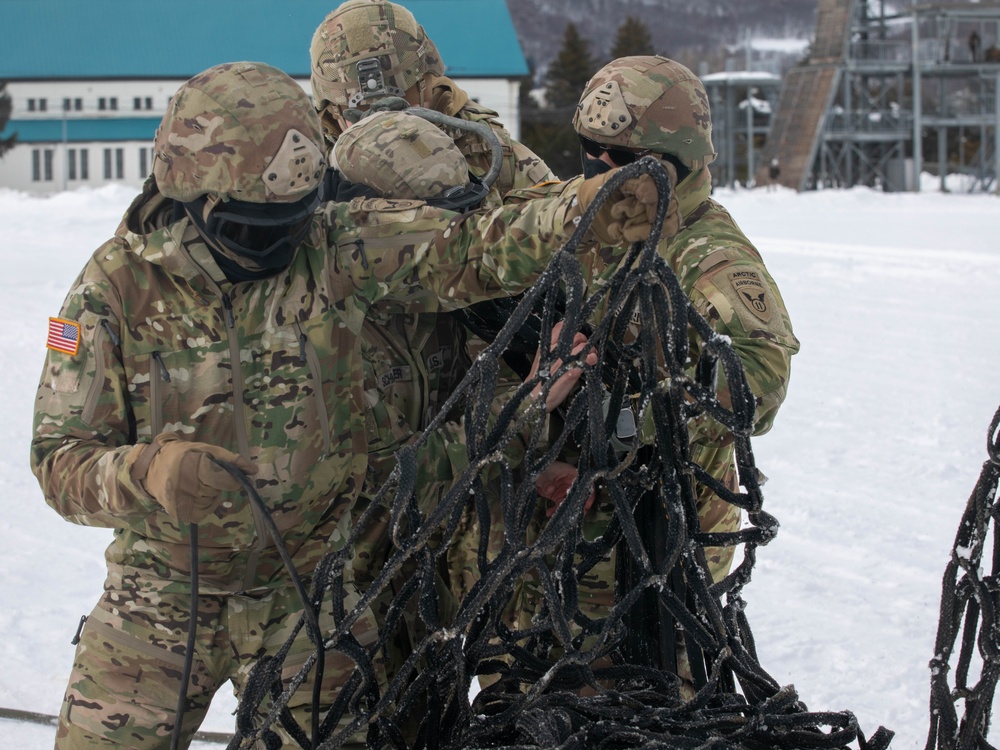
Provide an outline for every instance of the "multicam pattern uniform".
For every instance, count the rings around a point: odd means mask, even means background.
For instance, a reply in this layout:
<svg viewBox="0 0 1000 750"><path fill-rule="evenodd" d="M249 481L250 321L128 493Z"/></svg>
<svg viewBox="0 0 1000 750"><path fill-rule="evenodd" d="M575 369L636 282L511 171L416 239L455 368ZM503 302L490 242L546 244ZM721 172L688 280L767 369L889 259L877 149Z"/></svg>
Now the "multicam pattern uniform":
<svg viewBox="0 0 1000 750"><path fill-rule="evenodd" d="M488 125L499 139L503 154L501 170L491 189L485 205L497 205L510 190L525 188L553 179L553 174L536 154L512 138L497 118L497 113L475 103L453 80L444 76L445 66L434 43L405 6L380 0L347 0L330 13L316 29L310 46L313 97L328 141L337 141L345 131L344 110L372 104L359 82L359 61L377 58L385 88L380 95L399 96L446 115ZM393 451L419 431L439 409L455 381L486 345L450 316L401 315L385 303L374 308L371 322L362 332L366 369L366 393L374 411L369 416L369 439L375 453L371 464L391 469ZM491 161L491 147L475 134L456 128L444 128L459 148L471 172L481 179L488 173ZM371 579L389 552L386 534L374 527L367 541L359 547L355 568L360 578ZM461 574L464 564L459 560L442 573L451 579L454 594L461 598L467 577ZM461 427L449 424L449 440L456 457L463 451ZM426 505L433 504L446 484L424 485L421 501ZM520 383L513 371L503 371L502 391ZM372 493L384 482L386 471L372 473L368 487ZM383 191L385 197L406 197ZM437 373L448 373L451 384ZM392 165L391 154L383 161Z"/></svg>
<svg viewBox="0 0 1000 750"><path fill-rule="evenodd" d="M371 495L383 484L394 463L392 456L400 446L413 439L439 410L486 343L467 331L453 315L394 311L393 302L377 303L362 331L363 357L366 369L365 392L372 409L368 417L370 449L373 455L366 494ZM470 101L467 94L448 78L436 77L429 84L433 92L429 107L452 117L489 125L500 141L503 152L502 168L483 205L498 206L510 190L524 189L554 179L553 174L539 157L514 139L496 119L496 113ZM355 571L360 580L371 580L390 552L384 519L358 548ZM445 127L466 159L469 171L481 178L490 170L490 146L468 131ZM446 571L441 571L456 598L462 598L477 575L474 569L475 554L458 545ZM431 508L453 480L452 471L441 463L439 481L421 485L421 505ZM464 440L461 425L452 423L444 427L440 436L451 448L454 471L461 471ZM500 397L522 381L506 366L501 371ZM478 534L474 511L470 506L461 524L472 539ZM399 167L395 153L376 160L368 150L362 154L366 160ZM356 518L367 506L366 501L357 505ZM386 197L402 197L396 191Z"/></svg>
<svg viewBox="0 0 1000 750"><path fill-rule="evenodd" d="M524 288L569 234L579 211L567 195L524 207L461 217L408 201L371 200L329 205L314 221L310 235L287 271L259 282L229 285L187 218L172 222L173 203L159 196L151 181L126 216L127 231L98 248L70 291L59 317L80 324L81 344L76 356L49 351L37 395L31 464L49 504L70 522L116 529L106 554L109 571L103 596L84 631L61 715L57 741L60 747L164 747L169 743L184 647L190 585L188 529L174 522L129 474L132 465L154 435L164 430L235 451L259 465L255 482L301 574L308 578L321 554L344 538L346 513L364 481L367 463L366 402L358 334L371 303L388 295L416 308L435 310ZM254 506L233 492L199 525L200 631L184 731L191 737L217 688L231 678L239 694L252 662L279 644L299 607L282 564ZM352 665L339 655L326 664L327 697L331 699ZM308 685L290 702L300 722L308 726ZM356 635L363 644L372 640L378 623L370 616L357 623ZM303 655L311 646L304 640L295 649Z"/></svg>
<svg viewBox="0 0 1000 750"><path fill-rule="evenodd" d="M754 435L768 431L787 391L791 356L799 350L783 300L758 251L747 239L725 208L710 198L711 180L707 166L692 173L676 187L683 223L678 235L663 239L658 247L698 312L705 317L718 333L728 336L743 365L757 404ZM731 434L713 419L702 416L690 423L691 458L733 491L739 489ZM614 554L582 578L579 593L581 611L590 617L601 617L614 603ZM696 503L703 532L728 532L740 529L741 511L699 484ZM508 611L512 627L527 628L542 600L534 580L523 579ZM603 532L615 509L607 493L600 491L585 525L586 536L591 539ZM733 548L706 548L707 559L714 581L720 581L732 566ZM590 289L592 293L615 272L617 254L601 251L605 264ZM537 515L527 541L534 541L546 521L541 510ZM642 319L635 310L629 334L636 336ZM720 371L720 399L727 404L727 389ZM690 362L695 363L699 356L697 342L692 339ZM680 649L681 675L691 674L683 663L687 655Z"/></svg>

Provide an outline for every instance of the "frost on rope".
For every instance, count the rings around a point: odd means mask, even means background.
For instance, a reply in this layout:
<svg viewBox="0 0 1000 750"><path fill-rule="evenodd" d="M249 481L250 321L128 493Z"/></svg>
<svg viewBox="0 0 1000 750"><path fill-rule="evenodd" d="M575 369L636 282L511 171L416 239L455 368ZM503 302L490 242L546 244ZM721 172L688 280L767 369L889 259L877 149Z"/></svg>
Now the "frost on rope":
<svg viewBox="0 0 1000 750"><path fill-rule="evenodd" d="M575 252L604 199L626 179L644 172L654 177L661 197L670 191L665 172L648 157L623 170L603 190L545 273L510 312L509 319L440 412L463 407L469 466L437 506L423 513L415 500L416 450L426 438L398 452L394 476L356 524L346 545L326 555L313 578L311 601L334 616L336 626L316 648L348 656L357 667L316 727L296 727L283 709L289 696L280 680L284 651L256 666L238 711L238 732L230 748L249 748L255 740L273 743L270 725L280 720L302 747L338 748L358 731L367 732L368 747L424 748L842 748L856 741L860 750L885 750L892 733L880 727L867 741L850 711L810 713L792 686L780 686L759 664L742 597L760 547L775 535L778 521L765 512L750 442L755 402L728 338L716 334L690 304L670 269L655 251L659 232L634 247L609 284L587 298ZM498 386L498 356L532 329L535 341L548 341L553 324L564 319L564 335L538 369L545 374L557 357L569 368L580 361L570 353L573 331L583 329L600 303L606 312L588 334L600 363L586 368L577 393L562 407L563 430L550 446L542 443L542 410L521 407L537 384L545 395L555 377L530 379L514 392L497 416L489 408ZM466 508L473 508L480 522L479 579L463 600L448 608L434 583ZM696 416L712 418L733 435L741 485L738 493L721 486L689 455L688 422ZM355 545L374 521L380 506L391 509L393 553L360 599L347 575ZM569 446L578 456L579 477L558 509L547 519L533 479ZM579 581L614 552L619 570L614 606L593 619L580 610ZM699 531L695 497L701 483L743 510L747 523L739 532L708 535ZM616 411L602 408L609 395L611 405L629 399L649 428L648 442L613 446ZM542 593L529 629L512 630L506 609L522 583L530 581ZM392 598L376 642L362 646L350 632L365 606ZM711 583L704 547L743 547L742 560L722 582ZM612 500L612 520L596 534L584 525L584 507L595 484ZM409 637L408 657L383 693L374 677L386 654L399 654L402 637ZM684 701L678 676L663 666L674 662L683 639L697 694ZM503 546L487 557L492 504L502 510ZM520 467L509 464L504 449L521 440L530 458ZM624 333L635 309L644 322L638 340L627 344ZM501 676L469 701L470 687L477 674ZM293 680L307 683L318 661L314 654ZM726 382L731 406L720 403L715 383ZM700 344L700 362L688 364L692 341ZM661 200L655 226L662 226L667 204ZM254 717L258 707L267 713L263 723Z"/></svg>
<svg viewBox="0 0 1000 750"><path fill-rule="evenodd" d="M999 408L991 422L987 436L987 458L967 504L957 532L950 561L943 576L940 615L934 653L930 663L930 724L926 750L973 750L992 747L987 741L991 722L993 701L1000 673L1000 531L997 525L1000 505L1000 414ZM982 568L984 553L990 547L992 552L989 575L984 575ZM951 663L953 657L958 657L953 667Z"/></svg>

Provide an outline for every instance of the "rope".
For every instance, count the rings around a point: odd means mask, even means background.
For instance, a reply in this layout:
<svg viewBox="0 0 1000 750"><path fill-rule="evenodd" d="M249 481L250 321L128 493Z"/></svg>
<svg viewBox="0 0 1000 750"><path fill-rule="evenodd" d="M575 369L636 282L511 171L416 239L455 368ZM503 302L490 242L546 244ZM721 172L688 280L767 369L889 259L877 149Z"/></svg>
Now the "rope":
<svg viewBox="0 0 1000 750"><path fill-rule="evenodd" d="M230 748L251 748L279 720L304 748L337 748L363 729L371 748L841 748L856 740L861 750L885 750L893 734L881 727L867 740L850 712L809 712L791 686L781 687L759 664L741 593L750 579L758 548L775 537L778 522L765 512L750 442L755 404L737 354L693 308L673 273L656 251L671 185L657 161L645 158L621 170L598 196L563 249L555 257L421 437L398 452L396 469L358 520L345 546L325 555L313 577L309 600L332 615L335 626L323 634L323 647L347 656L355 665L310 743L285 710L289 697L317 665L315 654L287 685L281 682L281 665L290 644L255 667L238 713L249 718L270 695L269 711L255 726L241 718ZM600 206L626 179L651 174L660 194L654 231L646 242L635 244L608 284L587 298L576 251ZM455 407L463 407L469 466L434 508L422 513L416 499L417 450ZM479 580L450 613L439 602L433 579L470 503L480 521ZM494 419L491 415L500 357L531 318L541 341L549 341L556 321L566 321L556 346L542 356L538 374L522 383ZM741 490L734 493L721 485L691 458L687 424L701 414L709 416L733 433ZM394 552L351 609L344 606L355 585L346 574L357 542L387 508ZM533 480L569 447L578 455L578 479L533 540L528 529L541 510ZM611 554L628 569L613 606L596 619L580 611L580 581ZM748 526L734 533L701 533L695 500L701 484L746 512ZM543 445L541 403L558 376L572 367L584 368L578 390L562 411L564 428L550 446ZM654 431L652 444L618 452L612 445L616 414L601 411L609 391L612 404L633 397L641 425L648 415ZM683 701L679 677L660 662L676 653L670 639L676 628L700 668L695 698ZM396 639L406 635L405 611L419 617L423 633L391 681L380 687L377 673ZM510 629L504 616L520 581L537 581L542 601L528 629ZM373 643L362 646L352 632L363 613L403 579ZM584 532L585 505L596 486L612 500L613 518L595 539ZM724 580L712 583L703 548L743 546L743 560ZM583 330L600 304L607 311L588 334L601 362L590 368L570 353L574 331ZM504 527L503 545L489 557L491 487L497 488ZM634 608L641 601L662 620L638 636ZM512 467L502 449L515 439L528 443L524 466ZM624 333L634 309L645 321L637 340L627 343ZM499 674L499 680L468 700L476 674ZM715 385L721 372L729 388L729 407L720 402ZM687 362L692 340L699 343L702 359L692 371ZM642 643L653 641L658 660L642 660ZM537 385L543 395L533 406L525 403ZM558 357L564 364L553 374L549 369ZM603 375L612 357L612 376Z"/></svg>
<svg viewBox="0 0 1000 750"><path fill-rule="evenodd" d="M993 700L1000 674L1000 530L996 523L1000 510L1000 408L991 421L987 436L987 459L966 506L943 577L940 615L933 657L930 662L930 723L926 750L971 750L994 747L986 741L989 732ZM985 576L981 569L984 555L991 546L992 550L991 572ZM970 683L970 672L975 659L979 665L979 678ZM957 663L952 674L951 661L957 652ZM959 720L959 704L964 712Z"/></svg>

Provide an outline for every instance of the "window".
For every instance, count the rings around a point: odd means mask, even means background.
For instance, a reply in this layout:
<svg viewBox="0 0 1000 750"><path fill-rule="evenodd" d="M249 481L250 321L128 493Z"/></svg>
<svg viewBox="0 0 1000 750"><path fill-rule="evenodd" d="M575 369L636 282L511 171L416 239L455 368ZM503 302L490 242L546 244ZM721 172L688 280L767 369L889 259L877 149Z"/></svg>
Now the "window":
<svg viewBox="0 0 1000 750"><path fill-rule="evenodd" d="M144 102L146 111L147 110L152 110L153 107L152 102L152 97L145 97Z"/></svg>
<svg viewBox="0 0 1000 750"><path fill-rule="evenodd" d="M39 149L32 149L32 181L37 182L41 180L41 153Z"/></svg>
<svg viewBox="0 0 1000 750"><path fill-rule="evenodd" d="M77 154L76 149L68 149L67 154L67 171L69 180L77 180L77 160L76 158Z"/></svg>
<svg viewBox="0 0 1000 750"><path fill-rule="evenodd" d="M98 110L102 111L107 109L107 101L105 97L98 97Z"/></svg>
<svg viewBox="0 0 1000 750"><path fill-rule="evenodd" d="M84 181L89 180L89 153L88 149L80 149L79 158L80 156L80 179Z"/></svg>
<svg viewBox="0 0 1000 750"><path fill-rule="evenodd" d="M106 147L103 152L104 158L104 179L108 180L112 179L112 150Z"/></svg>
<svg viewBox="0 0 1000 750"><path fill-rule="evenodd" d="M43 177L45 181L52 181L53 177L53 163L54 151L51 149L44 149L43 154Z"/></svg>
<svg viewBox="0 0 1000 750"><path fill-rule="evenodd" d="M67 97L63 99L62 110L65 112L70 110L71 106L71 99Z"/></svg>
<svg viewBox="0 0 1000 750"><path fill-rule="evenodd" d="M29 112L36 111L36 100L33 98L27 98L27 108Z"/></svg>
<svg viewBox="0 0 1000 750"><path fill-rule="evenodd" d="M149 148L141 147L139 150L139 177L143 179L148 176Z"/></svg>
<svg viewBox="0 0 1000 750"><path fill-rule="evenodd" d="M39 111L43 112L47 111L47 98L39 98Z"/></svg>
<svg viewBox="0 0 1000 750"><path fill-rule="evenodd" d="M109 102L109 110L118 110L118 101L117 97L110 97Z"/></svg>
<svg viewBox="0 0 1000 750"><path fill-rule="evenodd" d="M117 179L124 179L124 148L115 148L115 175Z"/></svg>
<svg viewBox="0 0 1000 750"><path fill-rule="evenodd" d="M82 102L82 98L74 98L73 103L73 107L75 111L82 111L83 107Z"/></svg>
<svg viewBox="0 0 1000 750"><path fill-rule="evenodd" d="M141 97L137 97L139 96L133 98L133 109L136 110L140 110L141 108Z"/></svg>

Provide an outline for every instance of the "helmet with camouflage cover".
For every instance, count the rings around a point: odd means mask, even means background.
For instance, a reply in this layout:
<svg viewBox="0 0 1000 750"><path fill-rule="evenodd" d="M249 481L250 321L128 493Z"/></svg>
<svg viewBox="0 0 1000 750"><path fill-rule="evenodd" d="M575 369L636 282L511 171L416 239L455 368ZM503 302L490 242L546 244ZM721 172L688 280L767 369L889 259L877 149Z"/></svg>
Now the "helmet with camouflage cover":
<svg viewBox="0 0 1000 750"><path fill-rule="evenodd" d="M712 125L708 96L702 83L692 71L679 63L660 56L631 56L617 59L607 64L590 79L574 115L573 124L578 134L605 147L640 152L647 151L675 156L688 169L697 170L711 163L716 155L711 138Z"/></svg>
<svg viewBox="0 0 1000 750"><path fill-rule="evenodd" d="M301 87L280 70L261 63L243 62L217 65L188 80L175 94L155 136L153 173L161 194L184 203L205 195L254 203L293 203L318 188L325 168L323 138L317 117Z"/></svg>
<svg viewBox="0 0 1000 750"><path fill-rule="evenodd" d="M415 199L452 210L464 210L482 201L488 189L469 173L467 161L452 138L435 125L416 114L405 111L377 111L348 128L335 144L333 155L337 167L345 178L352 182L367 185L384 198Z"/></svg>
<svg viewBox="0 0 1000 750"><path fill-rule="evenodd" d="M320 200L320 188L326 164L319 120L302 88L282 71L262 63L242 62L215 66L190 79L176 92L155 136L153 173L157 188L165 196L181 203L208 243L259 263L270 256L287 257L297 247Z"/></svg>
<svg viewBox="0 0 1000 750"><path fill-rule="evenodd" d="M444 74L444 66L437 48L409 11L401 5L385 0L348 0L329 14L315 31L310 48L312 66L311 81L315 106L320 113L327 134L335 138L343 129L342 114L344 110L357 107L383 96L403 96L428 73L440 76Z"/></svg>

